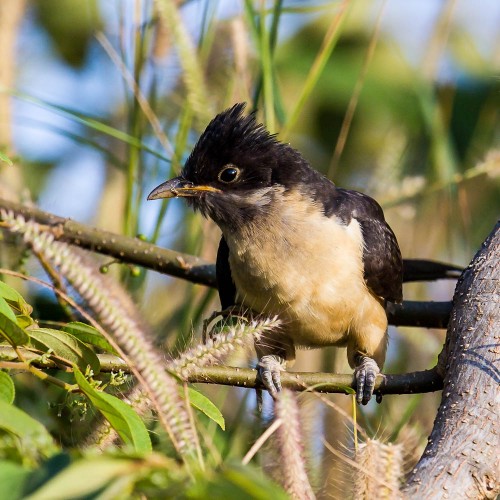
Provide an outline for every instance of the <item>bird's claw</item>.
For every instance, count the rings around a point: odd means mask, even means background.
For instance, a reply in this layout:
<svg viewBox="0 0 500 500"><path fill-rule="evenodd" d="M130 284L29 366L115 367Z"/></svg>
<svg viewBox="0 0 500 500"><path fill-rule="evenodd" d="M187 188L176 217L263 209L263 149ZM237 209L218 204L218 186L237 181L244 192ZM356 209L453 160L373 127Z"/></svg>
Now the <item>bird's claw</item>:
<svg viewBox="0 0 500 500"><path fill-rule="evenodd" d="M377 375L381 372L376 362L372 359L365 356L361 356L354 372L356 383L356 403L365 405L369 402L373 394ZM382 399L377 396L377 402Z"/></svg>
<svg viewBox="0 0 500 500"><path fill-rule="evenodd" d="M260 358L257 367L260 379L264 386L272 397L275 398L282 388L281 383L281 372L284 371L284 361L281 357L274 355L265 355Z"/></svg>

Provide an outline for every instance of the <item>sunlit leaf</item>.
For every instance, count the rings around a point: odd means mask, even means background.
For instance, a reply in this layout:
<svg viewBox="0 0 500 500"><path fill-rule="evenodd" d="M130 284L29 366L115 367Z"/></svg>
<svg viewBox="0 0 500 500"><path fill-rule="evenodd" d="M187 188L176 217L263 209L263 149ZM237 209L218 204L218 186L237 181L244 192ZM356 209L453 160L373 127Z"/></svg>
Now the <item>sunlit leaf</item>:
<svg viewBox="0 0 500 500"><path fill-rule="evenodd" d="M47 328L36 329L30 330L31 344L38 349L45 352L50 350L57 356L68 361L71 364L75 364L84 372L88 365L96 375L100 370L100 362L96 355L91 349L78 339L66 332Z"/></svg>
<svg viewBox="0 0 500 500"><path fill-rule="evenodd" d="M266 476L251 466L243 466L239 464L225 466L214 475L211 476L208 480L204 477L189 489L186 497L199 499L210 498L239 499L237 500L267 500L271 498L274 500L285 500L290 498L279 486Z"/></svg>
<svg viewBox="0 0 500 500"><path fill-rule="evenodd" d="M1 151L0 152L0 161L7 163L10 166L14 165L13 164L11 160Z"/></svg>
<svg viewBox="0 0 500 500"><path fill-rule="evenodd" d="M240 493L236 497L230 498L250 498L255 500L259 499L264 500L271 498L274 500L284 500L290 498L283 489L266 476L262 475L260 471L248 466L243 466L239 464L235 464L222 470L222 475L227 481L231 485Z"/></svg>
<svg viewBox="0 0 500 500"><path fill-rule="evenodd" d="M29 337L25 331L19 327L15 321L13 321L6 315L2 312L0 312L0 336L3 336L11 345L16 346L21 346L27 344L29 341Z"/></svg>
<svg viewBox="0 0 500 500"><path fill-rule="evenodd" d="M133 473L139 470L141 463L136 460L107 457L96 457L89 459L82 459L72 464L40 487L25 499L28 500L65 500L75 498L97 498L94 494L104 487L111 481L119 477L129 477L131 482L135 480Z"/></svg>
<svg viewBox="0 0 500 500"><path fill-rule="evenodd" d="M16 322L16 316L13 311L12 309L7 302L3 297L0 297L0 313L4 314L9 319L14 322Z"/></svg>
<svg viewBox="0 0 500 500"><path fill-rule="evenodd" d="M221 429L225 430L225 420L222 414L218 408L212 401L202 394L192 388L188 388L188 393L191 405L202 412L221 427Z"/></svg>
<svg viewBox="0 0 500 500"><path fill-rule="evenodd" d="M24 299L21 294L11 287L4 283L5 282L0 281L0 297L3 297L16 312L23 314L30 315L33 309Z"/></svg>
<svg viewBox="0 0 500 500"><path fill-rule="evenodd" d="M36 323L34 319L30 316L23 314L18 314L16 317L16 321L19 327L23 329L25 329L32 326L37 324Z"/></svg>
<svg viewBox="0 0 500 500"><path fill-rule="evenodd" d="M93 327L81 322L71 322L63 326L62 330L69 333L83 342L90 344L103 350L118 355L118 354L108 341Z"/></svg>
<svg viewBox="0 0 500 500"><path fill-rule="evenodd" d="M56 450L54 442L51 436L43 425L23 411L5 401L0 400L0 428L9 433L15 434L25 442L29 443L30 448L34 448L44 455L48 456Z"/></svg>
<svg viewBox="0 0 500 500"><path fill-rule="evenodd" d="M143 422L130 406L119 399L109 394L94 389L75 365L74 372L77 383L82 391L109 422L126 444L134 448L137 453L149 453L152 449L151 441L147 430Z"/></svg>
<svg viewBox="0 0 500 500"><path fill-rule="evenodd" d="M31 472L31 471L24 468L20 465L6 460L0 460L0 498L4 499L15 500L21 499L23 496L24 487L27 479Z"/></svg>
<svg viewBox="0 0 500 500"><path fill-rule="evenodd" d="M9 374L3 371L0 371L0 401L3 401L9 404L13 403L15 396L15 388L14 383L12 379Z"/></svg>

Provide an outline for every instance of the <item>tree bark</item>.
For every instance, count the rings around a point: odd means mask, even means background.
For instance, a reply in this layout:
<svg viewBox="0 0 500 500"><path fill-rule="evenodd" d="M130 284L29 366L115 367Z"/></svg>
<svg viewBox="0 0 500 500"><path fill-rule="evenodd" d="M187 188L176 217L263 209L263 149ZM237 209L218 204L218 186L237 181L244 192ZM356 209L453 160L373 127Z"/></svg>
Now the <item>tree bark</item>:
<svg viewBox="0 0 500 500"><path fill-rule="evenodd" d="M500 452L499 427L500 393L499 389L500 373L498 365L500 349L500 220L492 232L461 277L457 285L445 344L439 357L438 368L444 378L443 396L428 443L420 460L411 475L403 491L410 498L436 499L441 498L495 498L500 492Z"/></svg>

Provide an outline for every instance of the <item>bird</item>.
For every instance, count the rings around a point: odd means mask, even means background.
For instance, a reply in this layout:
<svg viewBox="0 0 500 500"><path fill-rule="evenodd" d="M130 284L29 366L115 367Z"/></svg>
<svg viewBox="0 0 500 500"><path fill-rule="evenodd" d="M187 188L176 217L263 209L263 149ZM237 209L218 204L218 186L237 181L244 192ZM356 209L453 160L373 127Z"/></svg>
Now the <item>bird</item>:
<svg viewBox="0 0 500 500"><path fill-rule="evenodd" d="M215 222L222 232L216 259L216 277L222 309L240 307L260 315L277 316L281 321L281 327L255 340L258 372L263 385L274 398L281 390L281 373L295 358L295 348L346 347L349 365L353 368L357 403L366 405L373 396L376 378L383 368L388 340L386 307L402 302L403 263L397 239L384 217L383 210L374 199L363 193L339 187L309 164L300 152L271 133L256 119L256 113L245 114L245 103L239 103L215 116L198 139L179 176L162 183L149 194L148 200L179 197L185 199L190 206Z"/></svg>

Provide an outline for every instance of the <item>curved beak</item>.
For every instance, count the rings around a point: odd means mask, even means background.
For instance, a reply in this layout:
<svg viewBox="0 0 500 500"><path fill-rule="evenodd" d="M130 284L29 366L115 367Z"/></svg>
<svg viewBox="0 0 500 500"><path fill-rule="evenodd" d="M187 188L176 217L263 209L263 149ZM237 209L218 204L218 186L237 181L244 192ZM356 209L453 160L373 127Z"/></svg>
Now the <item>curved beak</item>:
<svg viewBox="0 0 500 500"><path fill-rule="evenodd" d="M163 183L157 187L148 195L147 199L152 200L169 198L180 197L189 197L196 196L204 192L220 192L220 190L211 186L205 185L196 185L181 176L179 176Z"/></svg>

